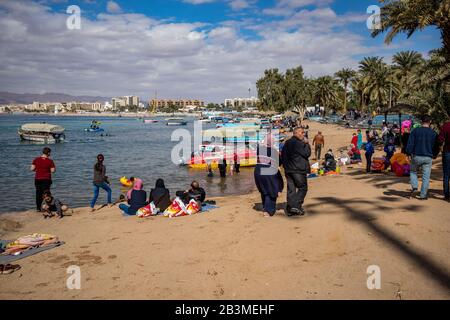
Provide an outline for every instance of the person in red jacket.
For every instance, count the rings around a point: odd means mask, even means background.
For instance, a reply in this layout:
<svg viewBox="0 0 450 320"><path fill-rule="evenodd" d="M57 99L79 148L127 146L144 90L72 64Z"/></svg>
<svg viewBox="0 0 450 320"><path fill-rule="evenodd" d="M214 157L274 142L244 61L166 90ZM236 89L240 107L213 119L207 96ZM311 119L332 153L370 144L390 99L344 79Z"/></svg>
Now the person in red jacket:
<svg viewBox="0 0 450 320"><path fill-rule="evenodd" d="M444 175L443 180L443 184L445 199L446 201L450 201L450 189L449 185L450 179L450 121L445 123L441 129L440 133L438 138L440 143L444 145L443 150L442 158L443 164L443 171Z"/></svg>
<svg viewBox="0 0 450 320"><path fill-rule="evenodd" d="M41 207L43 199L43 195L45 191L49 191L52 183L52 173L54 173L56 169L53 160L50 159L51 149L46 146L43 151L41 156L34 159L31 166L31 171L35 172L36 201L36 207L38 212L41 212Z"/></svg>

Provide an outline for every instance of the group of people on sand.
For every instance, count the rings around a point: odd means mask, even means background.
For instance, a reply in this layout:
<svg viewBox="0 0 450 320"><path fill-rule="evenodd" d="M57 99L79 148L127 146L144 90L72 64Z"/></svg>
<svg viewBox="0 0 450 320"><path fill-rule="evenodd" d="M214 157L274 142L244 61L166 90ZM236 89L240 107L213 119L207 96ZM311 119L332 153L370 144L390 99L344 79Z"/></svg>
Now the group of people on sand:
<svg viewBox="0 0 450 320"><path fill-rule="evenodd" d="M277 151L270 138L266 139L265 143L259 145L257 155L257 164L254 171L254 177L257 188L260 194L263 208L264 216L270 217L275 215L277 208L277 200L284 188L284 181L278 166L283 166L287 183L287 204L285 210L286 215L290 217L295 216L302 216L306 214L303 206L308 190L307 176L311 171L309 160L311 153L311 148L308 140L305 136L305 128L298 127L294 129L293 136L284 143L281 153Z"/></svg>
<svg viewBox="0 0 450 320"><path fill-rule="evenodd" d="M362 144L362 139L361 130L353 134L349 154L353 163L361 162L360 151L361 149L365 150L366 166L366 173L372 173L372 158L375 152L375 144L382 144L382 149L385 153L386 166L387 170L391 165L391 160L397 151L397 146L401 147L400 152L404 154L409 159L410 167L411 197L416 197L420 200L427 200L433 160L437 158L442 148L443 182L444 197L446 201L450 201L449 181L450 177L450 122L445 123L442 127L439 136L431 127L431 120L430 116L426 115L421 118L421 124L414 125L409 121L400 128L397 124L390 127L387 123L383 123L381 133L381 139L376 129L366 131L366 143ZM418 173L422 171L422 185L419 193L419 182Z"/></svg>
<svg viewBox="0 0 450 320"><path fill-rule="evenodd" d="M42 155L34 159L31 166L31 171L35 172L36 203L36 210L43 213L44 218L52 217L56 215L60 218L62 218L69 208L58 199L53 196L50 190L52 183L52 175L56 170L56 166L52 159L50 159L51 153L51 148L45 147L42 152Z"/></svg>
<svg viewBox="0 0 450 320"><path fill-rule="evenodd" d="M36 204L37 211L42 213L45 218L56 216L62 218L69 208L66 204L64 204L57 198L53 196L50 190L52 183L52 175L57 170L54 161L50 158L51 154L51 148L45 147L42 152L42 155L34 159L31 166L31 170L35 172ZM119 206L123 213L129 215L135 215L140 208L152 203L162 212L168 208L172 202L169 189L166 188L163 179L157 179L155 186L150 192L148 199L147 194L143 189L144 187L142 179L136 178L131 178L133 185L122 200L128 203L120 203ZM99 154L93 169L93 197L90 203L91 212L96 211L95 206L101 189L107 193L107 206L111 207L114 206L112 199L112 190L110 186L110 182L106 173L105 158L103 154ZM178 191L176 196L186 203L193 199L201 205L205 200L206 194L205 190L201 187L197 181L193 181L189 189L184 191Z"/></svg>
<svg viewBox="0 0 450 320"><path fill-rule="evenodd" d="M153 203L159 210L159 212L163 212L169 207L172 202L170 195L170 191L165 186L164 180L160 178L156 180L155 187L150 190L149 196L147 199L147 193L144 189L144 184L142 179L133 177L129 179L132 183L131 189L126 194L125 200L128 204L122 203L119 204L119 209L126 215L136 215L139 209L144 207L151 203ZM106 167L104 164L104 156L100 153L97 157L97 162L94 166L93 182L94 190L94 196L91 202L91 211L95 211L95 207L100 187L108 193L108 205L112 207L112 193L106 173ZM179 191L175 194L184 202L187 203L192 199L196 200L200 205L205 201L206 193L204 189L200 187L199 183L197 181L193 181L189 189L184 191Z"/></svg>

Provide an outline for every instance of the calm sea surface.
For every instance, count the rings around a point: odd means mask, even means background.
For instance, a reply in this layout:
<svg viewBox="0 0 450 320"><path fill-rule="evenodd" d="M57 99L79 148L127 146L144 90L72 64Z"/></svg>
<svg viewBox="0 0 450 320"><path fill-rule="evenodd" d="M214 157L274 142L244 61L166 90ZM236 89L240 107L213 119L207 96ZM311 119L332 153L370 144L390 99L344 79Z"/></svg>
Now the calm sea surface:
<svg viewBox="0 0 450 320"><path fill-rule="evenodd" d="M46 145L21 142L16 130L23 124L45 122L63 126L66 130L66 139L64 143L50 145L57 170L53 177L52 193L72 207L83 207L88 206L93 193L92 188L93 167L98 153L105 154L105 163L113 192L114 201L125 191L120 185L119 180L121 176L134 176L143 179L144 187L147 192L153 187L157 178L163 178L172 195L178 190L185 190L193 179L198 180L210 196L218 196L248 193L253 187L253 169L242 168L240 175L230 176L222 182L216 171L214 178L208 178L205 171L194 170L171 163L171 150L178 142L171 142L171 133L178 128L183 128L193 132L194 119L186 118L188 125L183 127L168 127L162 117L159 123L146 124L136 118L84 117L9 115L2 115L0 119L1 180L0 185L0 212L22 211L35 208L34 173L29 170L32 160L41 154L42 148ZM101 137L99 133L89 133L84 131L93 119L101 121L101 126L110 136ZM106 204L106 194L102 190L97 204ZM211 128L215 125L203 124L204 129Z"/></svg>

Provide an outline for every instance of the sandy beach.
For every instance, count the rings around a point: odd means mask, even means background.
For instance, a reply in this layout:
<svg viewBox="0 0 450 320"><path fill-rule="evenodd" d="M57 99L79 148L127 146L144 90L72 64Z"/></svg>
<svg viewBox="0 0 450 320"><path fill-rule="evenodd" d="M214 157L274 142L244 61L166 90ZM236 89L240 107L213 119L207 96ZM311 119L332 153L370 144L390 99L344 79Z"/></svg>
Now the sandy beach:
<svg viewBox="0 0 450 320"><path fill-rule="evenodd" d="M257 192L234 197L216 198L218 209L192 216L170 219L162 217L143 219L122 216L118 208L105 208L91 214L87 208L74 209L73 215L61 219L45 220L34 211L0 215L0 239L11 239L31 233L49 233L57 235L65 244L60 247L17 261L23 268L10 275L0 275L0 299L393 299L450 299L450 204L442 200L442 174L440 158L435 161L430 188L430 201L408 200L409 178L398 178L393 174L365 174L362 165L345 168L341 175L310 179L306 207L307 217L289 218L284 215L285 193L279 200L280 209L274 218L264 218L259 210L260 198ZM325 135L327 149L349 145L353 130L310 122L310 138L320 129ZM66 286L67 266L78 265L81 269L81 290L69 290ZM367 289L367 267L377 265L381 270L381 290Z"/></svg>

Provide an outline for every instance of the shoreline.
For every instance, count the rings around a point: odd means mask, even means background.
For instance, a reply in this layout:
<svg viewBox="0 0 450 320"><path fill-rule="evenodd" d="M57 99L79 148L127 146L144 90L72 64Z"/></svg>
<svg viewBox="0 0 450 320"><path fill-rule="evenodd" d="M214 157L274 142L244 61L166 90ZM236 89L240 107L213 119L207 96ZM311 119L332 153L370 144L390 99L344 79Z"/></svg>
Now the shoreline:
<svg viewBox="0 0 450 320"><path fill-rule="evenodd" d="M84 208L76 209L72 217L46 220L29 211L9 217L0 215L0 230L3 238L11 239L34 232L55 234L64 242L63 246L17 261L23 268L17 272L0 278L2 284L1 299L172 299L178 300L203 299L309 299L386 299L391 300L450 299L449 281L450 277L450 220L448 203L443 202L438 191L441 187L439 166L436 161L430 186L430 201L407 200L408 179L389 174L367 175L363 171L364 166L347 167L341 175L311 179L305 206L308 216L301 218L287 218L282 209L286 199L286 189L280 199L277 214L272 218L264 218L258 208L260 204L259 192L255 191L239 196L215 197L219 208L208 212L186 217L173 218L155 217L144 219L122 216L117 207L90 213ZM352 130L330 125L310 123L311 135L318 129L325 133L326 149L344 147L351 137ZM81 290L68 290L65 285L67 277L66 268L71 265L81 266ZM381 290L368 290L367 285L367 268L374 265L379 266L382 274Z"/></svg>

